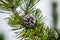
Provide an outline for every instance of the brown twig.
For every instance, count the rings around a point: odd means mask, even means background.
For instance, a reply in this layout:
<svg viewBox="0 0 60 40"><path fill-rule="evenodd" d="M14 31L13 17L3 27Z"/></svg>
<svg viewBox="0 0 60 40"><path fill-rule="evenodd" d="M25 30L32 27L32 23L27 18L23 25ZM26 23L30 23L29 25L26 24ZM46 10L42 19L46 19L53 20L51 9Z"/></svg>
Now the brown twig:
<svg viewBox="0 0 60 40"><path fill-rule="evenodd" d="M25 11L25 15L27 15L30 4L30 1Z"/></svg>

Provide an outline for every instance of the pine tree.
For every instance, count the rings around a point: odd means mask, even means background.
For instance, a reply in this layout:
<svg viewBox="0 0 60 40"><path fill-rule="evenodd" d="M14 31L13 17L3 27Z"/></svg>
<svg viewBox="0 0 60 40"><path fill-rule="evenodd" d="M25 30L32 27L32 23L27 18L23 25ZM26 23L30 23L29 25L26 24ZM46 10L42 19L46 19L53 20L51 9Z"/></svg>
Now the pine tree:
<svg viewBox="0 0 60 40"><path fill-rule="evenodd" d="M56 40L56 37L55 37L55 32L48 28L48 26L46 26L43 20L46 20L44 19L45 17L42 16L40 9L38 9L36 8L36 5L40 0L5 0L3 1L3 0L0 0L0 8L1 10L4 10L1 12L6 13L4 11L11 11L12 12L12 15L10 15L10 17L8 18L9 21L8 21L8 23L11 27L14 27L12 30L16 31L15 30L20 30L20 29L23 29L22 32L16 32L17 33L17 37L22 39L21 40L25 39L24 40ZM20 8L20 12L19 13L16 11L16 8L18 8L19 7ZM47 27L47 28L46 28Z"/></svg>

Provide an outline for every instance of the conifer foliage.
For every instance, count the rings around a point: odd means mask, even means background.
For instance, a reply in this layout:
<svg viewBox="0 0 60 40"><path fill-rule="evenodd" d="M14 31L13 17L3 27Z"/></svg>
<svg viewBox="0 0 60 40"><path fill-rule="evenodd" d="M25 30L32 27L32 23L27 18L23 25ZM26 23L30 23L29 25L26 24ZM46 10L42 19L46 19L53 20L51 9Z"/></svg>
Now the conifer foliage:
<svg viewBox="0 0 60 40"><path fill-rule="evenodd" d="M5 1L1 0L0 1L0 9L4 11L1 12L7 11L11 11L12 12L12 16L11 14L10 17L7 19L9 20L8 23L11 27L14 27L13 31L14 30L15 31L16 30L23 29L23 31L21 32L17 32L17 34L18 38L22 38L20 39L24 40L22 39L27 40L56 40L55 33L55 32L50 29L45 25L43 19L44 21L44 18L41 13L40 9L38 9L37 10L36 5L40 0L3 0ZM19 6L20 10L19 8L20 12L19 13L16 11L16 7L17 9ZM9 13L8 12L8 14L9 14ZM22 15L21 16L21 14L22 14ZM46 27L47 27L47 28L46 29Z"/></svg>

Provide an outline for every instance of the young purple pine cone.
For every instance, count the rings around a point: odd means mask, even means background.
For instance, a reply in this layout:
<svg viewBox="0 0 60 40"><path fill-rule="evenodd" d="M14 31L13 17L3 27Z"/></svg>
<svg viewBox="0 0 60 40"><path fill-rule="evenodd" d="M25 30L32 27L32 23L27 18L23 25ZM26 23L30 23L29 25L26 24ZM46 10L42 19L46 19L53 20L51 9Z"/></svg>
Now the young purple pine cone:
<svg viewBox="0 0 60 40"><path fill-rule="evenodd" d="M34 28L35 20L35 18L34 17L29 15L25 15L24 17L24 21L23 24L25 28L29 29L30 28Z"/></svg>

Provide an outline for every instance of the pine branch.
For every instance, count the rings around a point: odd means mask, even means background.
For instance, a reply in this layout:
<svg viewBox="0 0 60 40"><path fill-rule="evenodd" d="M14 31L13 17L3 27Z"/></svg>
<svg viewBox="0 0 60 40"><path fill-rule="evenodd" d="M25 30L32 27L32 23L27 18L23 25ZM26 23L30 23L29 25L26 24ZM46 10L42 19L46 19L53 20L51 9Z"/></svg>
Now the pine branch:
<svg viewBox="0 0 60 40"><path fill-rule="evenodd" d="M12 13L13 12L15 16L19 18L19 15L16 11L16 6L14 6L13 1L13 0L5 0L8 1L11 6L10 8L12 9ZM6 5L8 4L6 3L2 0L0 1L5 4Z"/></svg>
<svg viewBox="0 0 60 40"><path fill-rule="evenodd" d="M6 3L4 1L1 1L3 3L3 5L1 5L1 3L0 3L1 6L0 6L1 8L7 9L7 12L9 8L11 12L13 12L13 15L10 16L8 19L9 19L8 24L10 25L16 29L11 29L16 31L17 30L24 28L23 31L20 33L20 31L14 33L17 34L17 37L19 38L22 37L22 40L24 39L25 40L25 39L28 40L29 37L29 40L56 40L56 38L55 38L55 33L51 30L49 28L44 28L48 26L45 26L45 23L42 21L44 19L43 16L41 15L41 11L38 9L35 8L34 6L41 0L15 0L15 1L14 0L5 0L9 4L5 5ZM20 7L23 11L25 13L25 15L21 16L18 14L18 12L16 12L16 9L20 3ZM22 4L24 4L24 7L22 7ZM29 13L31 13L32 14L32 16ZM20 10L21 13L22 11ZM21 1L21 3L20 2ZM16 3L18 3L16 4ZM24 3L25 3L25 4ZM2 6L3 6L3 7ZM28 15L29 14L29 15Z"/></svg>

